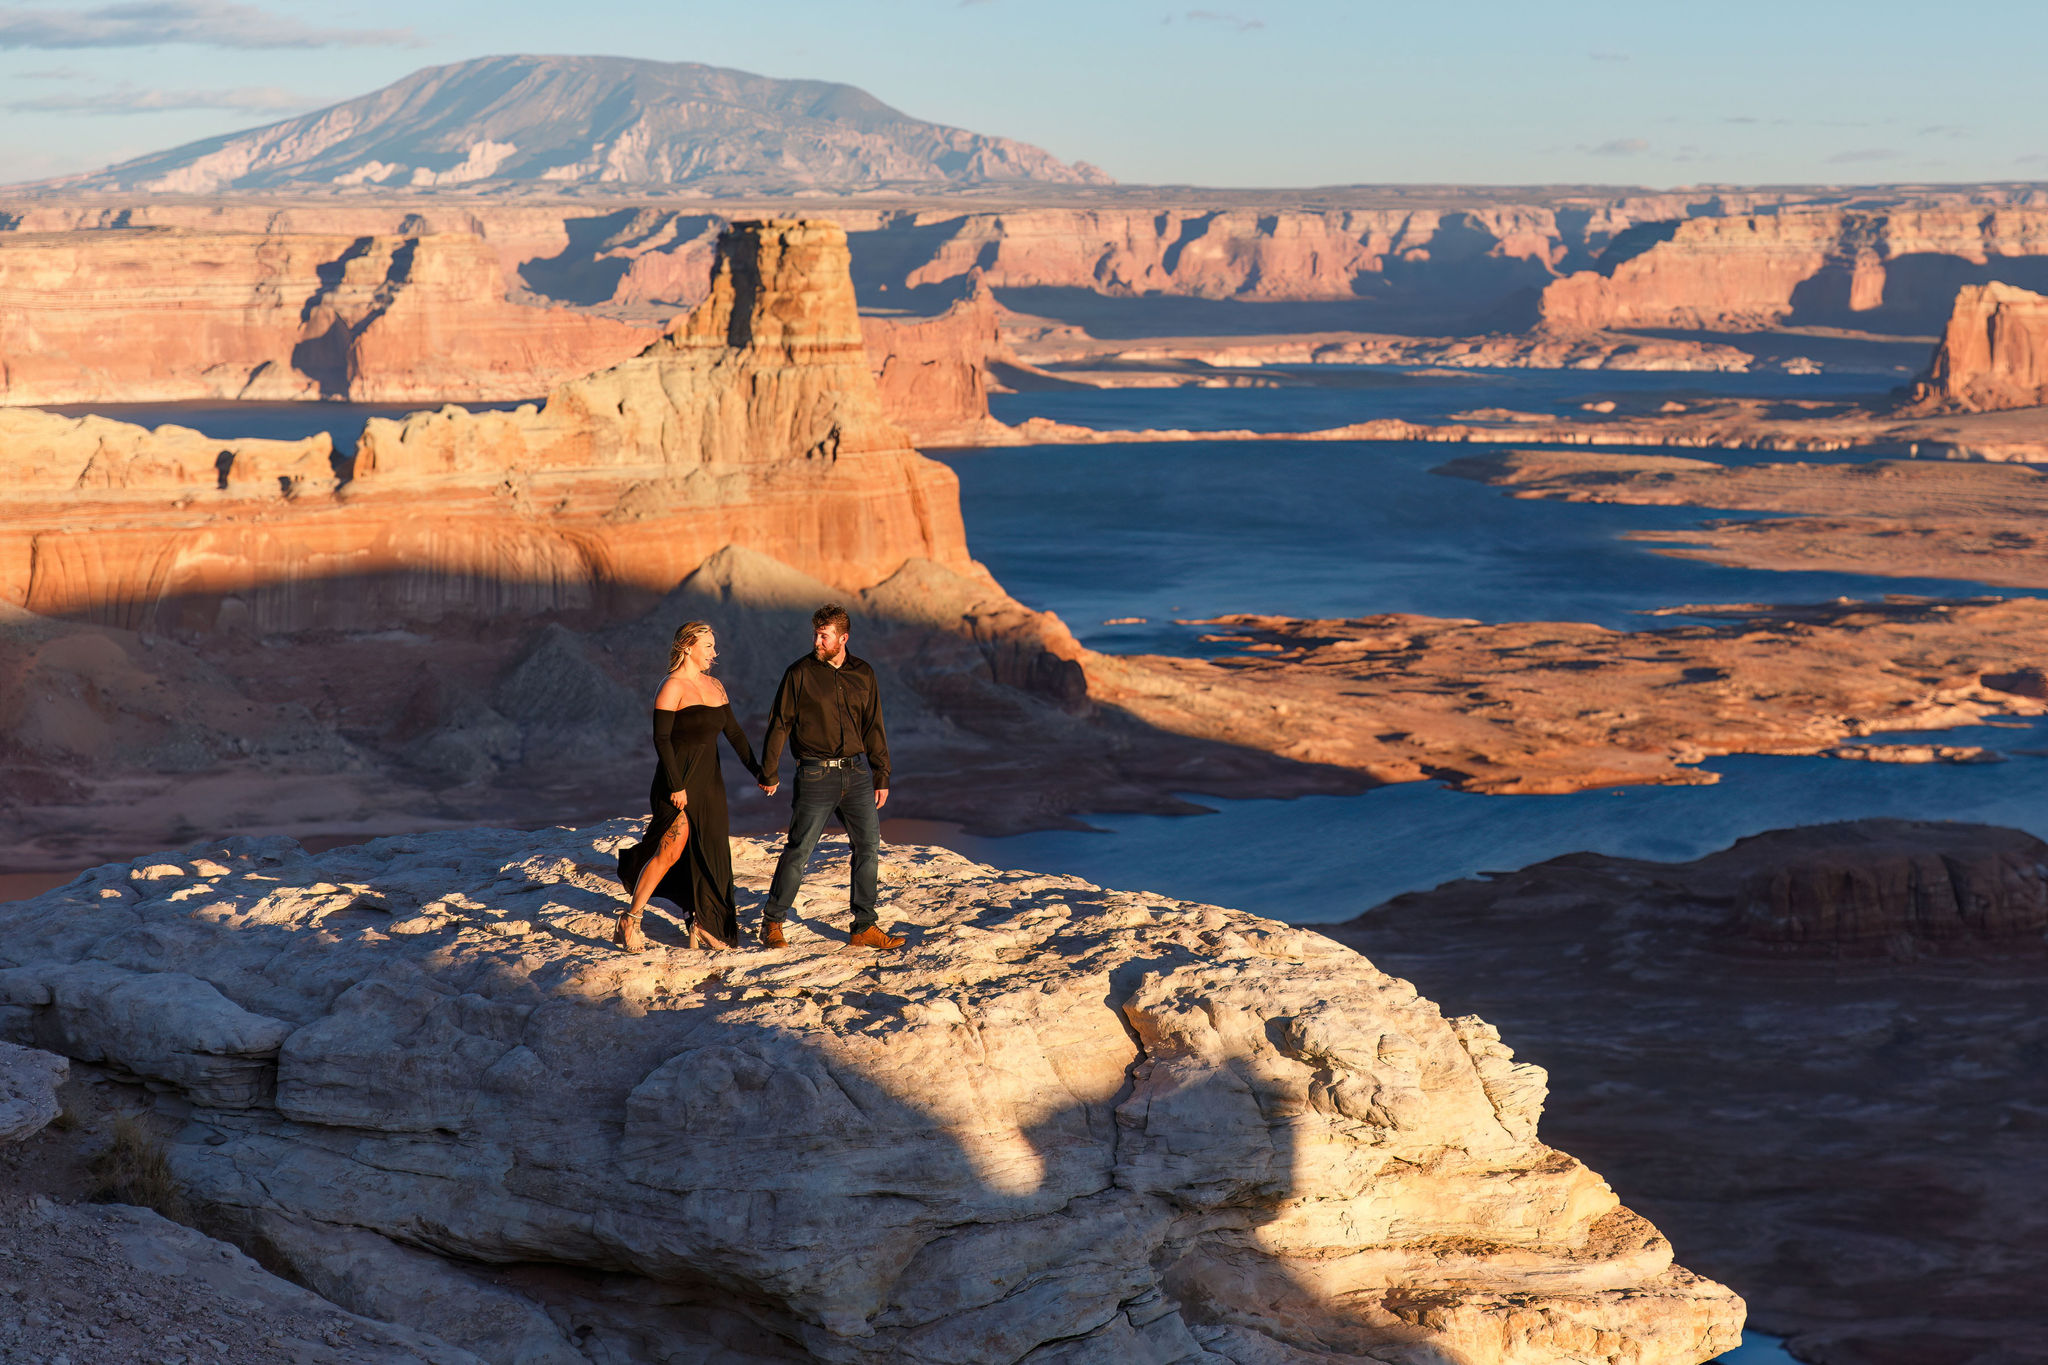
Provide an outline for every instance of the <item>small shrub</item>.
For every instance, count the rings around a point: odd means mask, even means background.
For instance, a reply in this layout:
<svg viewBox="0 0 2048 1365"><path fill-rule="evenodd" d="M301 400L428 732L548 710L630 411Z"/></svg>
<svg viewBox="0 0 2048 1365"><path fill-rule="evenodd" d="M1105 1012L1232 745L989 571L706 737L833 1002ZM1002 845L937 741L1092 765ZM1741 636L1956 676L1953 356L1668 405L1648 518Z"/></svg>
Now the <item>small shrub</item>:
<svg viewBox="0 0 2048 1365"><path fill-rule="evenodd" d="M87 1169L93 1180L88 1197L95 1202L128 1204L148 1208L173 1221L188 1221L190 1210L171 1170L164 1143L135 1115L121 1115L115 1119L108 1144L91 1158Z"/></svg>
<svg viewBox="0 0 2048 1365"><path fill-rule="evenodd" d="M81 1125L81 1120L77 1113L68 1107L62 1107L56 1117L50 1121L48 1128L60 1132L68 1132L76 1129Z"/></svg>

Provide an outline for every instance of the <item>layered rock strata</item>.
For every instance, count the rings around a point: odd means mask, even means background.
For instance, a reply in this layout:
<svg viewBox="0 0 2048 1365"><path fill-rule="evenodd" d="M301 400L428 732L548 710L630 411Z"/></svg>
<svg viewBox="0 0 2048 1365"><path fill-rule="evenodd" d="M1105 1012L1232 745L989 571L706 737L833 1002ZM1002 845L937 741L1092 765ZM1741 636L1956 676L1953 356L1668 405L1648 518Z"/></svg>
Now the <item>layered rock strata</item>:
<svg viewBox="0 0 2048 1365"><path fill-rule="evenodd" d="M1797 1359L1839 1365L1934 1361L1988 1365L2037 1359L2048 1275L2048 1122L2039 993L2048 982L2048 844L2021 832L1961 824L1875 820L1770 832L1690 863L1663 863L1582 853L1401 897L1329 932L1460 1009L1481 1010L1552 1073L1545 1134L1598 1162L1683 1248L1689 1262L1743 1289L1756 1330L1784 1337Z"/></svg>
<svg viewBox="0 0 2048 1365"><path fill-rule="evenodd" d="M0 402L19 405L231 399L345 399L365 403L523 399L631 355L652 340L655 330L560 309L509 303L501 265L483 239L467 233L350 236L334 233L241 233L162 229L45 234L0 233Z"/></svg>
<svg viewBox="0 0 2048 1365"><path fill-rule="evenodd" d="M1010 429L990 416L988 401L994 383L990 366L1016 360L1003 336L994 295L978 278L967 295L934 318L863 317L864 342L885 410L921 446L996 445L1015 438Z"/></svg>
<svg viewBox="0 0 2048 1365"><path fill-rule="evenodd" d="M656 1361L683 1352L759 1361L1395 1360L1701 1362L1736 1344L1740 1300L1674 1265L1670 1246L1588 1169L1537 1139L1545 1082L1477 1018L1447 1019L1410 987L1319 936L1226 910L978 866L939 850L896 846L885 861L889 917L912 941L900 957L849 956L831 932L845 859L800 902L789 948L712 957L683 950L664 919L651 954L625 957L604 940L620 900L610 855L637 827L622 821L592 829L419 835L308 857L288 841L227 841L98 869L38 899L0 907L5 1029L144 1078L187 1116L169 1153L173 1172L204 1215L365 1311L435 1321L460 1346L491 1314L449 1310L497 1295L499 1322L523 1309L534 1359ZM751 905L767 882L774 846L738 839L734 865ZM419 1282L391 1270L434 1264Z"/></svg>
<svg viewBox="0 0 2048 1365"><path fill-rule="evenodd" d="M1753 330L1787 322L1873 324L1927 331L1940 326L1958 287L1997 280L2025 284L2048 281L2048 212L2033 206L1904 205L1853 210L1813 208L1667 222L1621 234L1604 249L1595 269L1579 270L1544 286L1538 313L1545 325L1568 330L1654 328L1718 331Z"/></svg>
<svg viewBox="0 0 2048 1365"><path fill-rule="evenodd" d="M1916 387L1908 410L1931 411L1976 411L2037 407L2048 404L2048 297L2009 285L1995 283L1959 289L1943 338L1935 353L1928 376Z"/></svg>
<svg viewBox="0 0 2048 1365"><path fill-rule="evenodd" d="M881 411L862 347L841 233L832 226L773 221L734 231L711 297L658 344L619 366L556 387L543 406L484 414L455 409L369 424L341 481L327 442L215 442L175 427L151 433L92 418L73 421L33 412L6 413L0 451L18 490L0 545L12 601L40 614L130 625L210 624L231 604L260 633L322 625L378 628L434 618L647 606L720 546L742 542L848 589L878 583L915 555L978 574L966 554L952 473L918 456Z"/></svg>
<svg viewBox="0 0 2048 1365"><path fill-rule="evenodd" d="M1329 622L1246 616L1220 618L1212 640L1244 646L1245 653L1214 660L1084 654L1091 698L1123 709L1160 730L1254 748L1303 762L1350 769L1382 782L1434 779L1467 791L1550 794L1618 784L1711 784L1717 777L1692 765L1728 753L1817 754L1849 738L1890 731L1951 728L1997 714L2048 714L2048 702L2006 690L2017 671L2048 651L2048 601L1991 599L1960 601L1916 599L1793 607L1686 607L1672 612L1717 622L1623 633L1581 623L1523 622L1501 624L1393 615Z"/></svg>

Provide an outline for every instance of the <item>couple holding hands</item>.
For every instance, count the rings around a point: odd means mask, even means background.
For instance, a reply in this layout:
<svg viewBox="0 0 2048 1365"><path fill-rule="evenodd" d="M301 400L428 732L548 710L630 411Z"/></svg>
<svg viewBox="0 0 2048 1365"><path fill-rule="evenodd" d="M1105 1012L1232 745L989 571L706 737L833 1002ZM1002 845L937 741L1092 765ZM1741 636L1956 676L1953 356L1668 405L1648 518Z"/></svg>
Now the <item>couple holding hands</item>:
<svg viewBox="0 0 2048 1365"><path fill-rule="evenodd" d="M890 770L876 675L870 665L847 652L851 621L842 607L827 604L812 614L813 650L785 670L772 707L759 764L721 683L708 673L718 653L711 626L698 620L679 627L671 647L668 673L654 701L653 733L657 762L650 792L652 816L642 842L618 850L620 880L632 892L631 906L619 915L614 939L631 952L648 948L640 923L648 899L657 894L681 907L690 918L690 946L716 950L738 946L739 928L733 891L728 812L716 743L721 733L766 795L777 792L779 755L786 739L798 765L788 838L778 860L758 937L763 947L784 947L784 923L826 822L836 812L852 843L851 944L881 950L901 948L903 939L882 932L876 918L881 807L887 802Z"/></svg>

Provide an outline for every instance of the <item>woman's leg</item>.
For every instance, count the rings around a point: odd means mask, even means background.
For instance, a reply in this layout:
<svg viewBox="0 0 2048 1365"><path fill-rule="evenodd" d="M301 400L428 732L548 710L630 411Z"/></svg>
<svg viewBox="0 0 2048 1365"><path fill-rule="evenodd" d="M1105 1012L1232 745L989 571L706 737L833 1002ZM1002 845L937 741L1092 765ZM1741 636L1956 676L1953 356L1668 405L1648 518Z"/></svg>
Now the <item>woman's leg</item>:
<svg viewBox="0 0 2048 1365"><path fill-rule="evenodd" d="M639 925L645 906L686 847L689 827L688 815L680 813L664 830L635 883L634 894L630 907L619 915L614 939L630 951L644 951L648 944Z"/></svg>
<svg viewBox="0 0 2048 1365"><path fill-rule="evenodd" d="M687 843L689 824L687 815L679 813L663 832L654 851L650 856L635 885L633 900L628 914L637 916L642 912L663 879L681 855Z"/></svg>

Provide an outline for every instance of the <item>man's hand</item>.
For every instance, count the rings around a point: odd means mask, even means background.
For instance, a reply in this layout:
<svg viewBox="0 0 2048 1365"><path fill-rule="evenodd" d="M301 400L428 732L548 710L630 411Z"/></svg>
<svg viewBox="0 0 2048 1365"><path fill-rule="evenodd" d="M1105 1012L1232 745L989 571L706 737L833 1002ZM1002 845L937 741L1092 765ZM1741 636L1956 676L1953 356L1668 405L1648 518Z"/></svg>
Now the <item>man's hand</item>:
<svg viewBox="0 0 2048 1365"><path fill-rule="evenodd" d="M671 802L679 811L687 808L687 791L677 790L670 795Z"/></svg>
<svg viewBox="0 0 2048 1365"><path fill-rule="evenodd" d="M774 783L756 783L763 794L767 796L774 796L779 787L779 781Z"/></svg>
<svg viewBox="0 0 2048 1365"><path fill-rule="evenodd" d="M889 789L877 789L875 793L875 804L878 811L886 805L889 795Z"/></svg>

